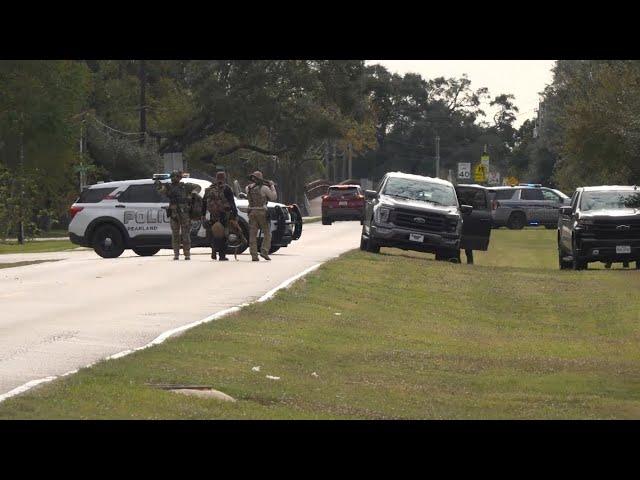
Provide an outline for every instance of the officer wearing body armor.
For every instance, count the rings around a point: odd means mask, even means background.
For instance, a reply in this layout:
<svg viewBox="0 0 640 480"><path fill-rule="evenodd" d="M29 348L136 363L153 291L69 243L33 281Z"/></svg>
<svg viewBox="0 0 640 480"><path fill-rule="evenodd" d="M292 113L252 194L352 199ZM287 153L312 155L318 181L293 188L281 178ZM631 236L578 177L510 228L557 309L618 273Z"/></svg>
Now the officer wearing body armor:
<svg viewBox="0 0 640 480"><path fill-rule="evenodd" d="M258 255L257 240L258 230L261 229L264 236L260 251L260 256L266 260L270 260L269 253L271 245L271 232L270 223L267 206L267 201L274 201L278 198L273 182L265 181L260 171L256 171L249 176L250 184L246 187L246 191L249 204L249 215L250 237L249 242L252 261L259 261Z"/></svg>
<svg viewBox="0 0 640 480"><path fill-rule="evenodd" d="M181 182L183 172L173 171L170 176L171 180L170 184L163 184L157 179L155 183L157 190L168 197L169 201L169 205L167 212L170 219L170 223L172 234L172 247L174 251L174 260L179 260L180 245L182 240L185 260L190 260L191 236L191 209L193 200L192 197L200 191L201 187L195 184Z"/></svg>
<svg viewBox="0 0 640 480"><path fill-rule="evenodd" d="M229 186L225 183L226 177L225 173L221 171L216 173L216 181L209 186L205 191L203 199L202 214L203 225L207 223L206 214L208 210L210 217L209 222L210 228L209 232L211 236L212 259L216 261L216 252L220 261L227 261L226 254L230 223L236 221L238 213L233 192Z"/></svg>

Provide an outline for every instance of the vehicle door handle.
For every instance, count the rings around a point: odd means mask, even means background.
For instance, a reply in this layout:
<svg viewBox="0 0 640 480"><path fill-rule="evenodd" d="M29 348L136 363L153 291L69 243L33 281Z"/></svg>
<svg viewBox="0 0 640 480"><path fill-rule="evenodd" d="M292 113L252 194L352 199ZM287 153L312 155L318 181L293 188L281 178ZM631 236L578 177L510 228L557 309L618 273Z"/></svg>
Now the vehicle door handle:
<svg viewBox="0 0 640 480"><path fill-rule="evenodd" d="M116 208L126 208L126 206L124 205L119 204L114 207Z"/></svg>

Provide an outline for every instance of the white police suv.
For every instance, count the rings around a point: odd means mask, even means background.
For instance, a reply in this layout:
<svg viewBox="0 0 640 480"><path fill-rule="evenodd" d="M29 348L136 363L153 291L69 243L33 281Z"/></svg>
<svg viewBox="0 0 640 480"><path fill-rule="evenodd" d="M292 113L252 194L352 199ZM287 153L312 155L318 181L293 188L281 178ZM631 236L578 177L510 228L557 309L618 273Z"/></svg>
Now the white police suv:
<svg viewBox="0 0 640 480"><path fill-rule="evenodd" d="M169 174L156 174L153 179L129 180L95 184L84 189L77 200L70 208L69 237L72 243L86 247L91 247L100 257L113 258L120 256L125 249L132 249L137 255L148 256L156 254L159 249L171 249L171 235L170 222L167 216L168 198L158 192L154 184L155 179L169 183ZM271 253L300 238L302 231L302 217L298 206L269 202L267 205L271 220L272 240ZM244 198L236 198L236 205L238 209L238 221L243 231L246 241L242 240L234 235L230 235L228 246L228 254L240 253L248 248L249 229L248 222L248 201ZM193 220L191 229L192 247L209 247L210 243L208 236L200 220ZM212 183L206 180L185 177L182 182L198 184L201 188L199 194L202 198L205 189ZM263 238L260 232L259 244Z"/></svg>

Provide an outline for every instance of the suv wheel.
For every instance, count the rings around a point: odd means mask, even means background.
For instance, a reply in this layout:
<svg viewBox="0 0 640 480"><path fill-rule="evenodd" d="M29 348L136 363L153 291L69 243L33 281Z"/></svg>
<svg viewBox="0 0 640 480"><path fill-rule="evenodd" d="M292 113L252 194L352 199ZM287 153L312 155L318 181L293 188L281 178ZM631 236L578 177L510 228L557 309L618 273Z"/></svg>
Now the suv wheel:
<svg viewBox="0 0 640 480"><path fill-rule="evenodd" d="M507 222L507 228L514 230L519 230L524 228L526 224L526 216L521 212L513 212L510 216Z"/></svg>
<svg viewBox="0 0 640 480"><path fill-rule="evenodd" d="M136 247L138 248L133 248L133 250L137 255L142 256L152 256L159 252L161 248L145 247Z"/></svg>
<svg viewBox="0 0 640 480"><path fill-rule="evenodd" d="M332 223L331 219L329 218L322 217L322 224L325 225L331 225Z"/></svg>
<svg viewBox="0 0 640 480"><path fill-rule="evenodd" d="M100 256L104 258L115 258L120 256L124 250L124 241L121 232L115 226L109 225L106 225L99 227L93 235L92 240L94 251Z"/></svg>

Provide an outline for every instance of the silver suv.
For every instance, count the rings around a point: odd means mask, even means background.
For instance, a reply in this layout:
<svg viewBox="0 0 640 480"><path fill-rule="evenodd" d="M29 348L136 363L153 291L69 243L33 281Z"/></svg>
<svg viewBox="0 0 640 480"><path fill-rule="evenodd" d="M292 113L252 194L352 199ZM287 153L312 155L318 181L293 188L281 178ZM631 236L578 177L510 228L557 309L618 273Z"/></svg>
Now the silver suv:
<svg viewBox="0 0 640 480"><path fill-rule="evenodd" d="M489 190L491 202L492 224L495 228L506 226L510 229L521 229L529 225L542 225L549 229L556 229L558 222L560 207L570 204L570 198L561 191L536 184L522 184L514 187L494 187Z"/></svg>

